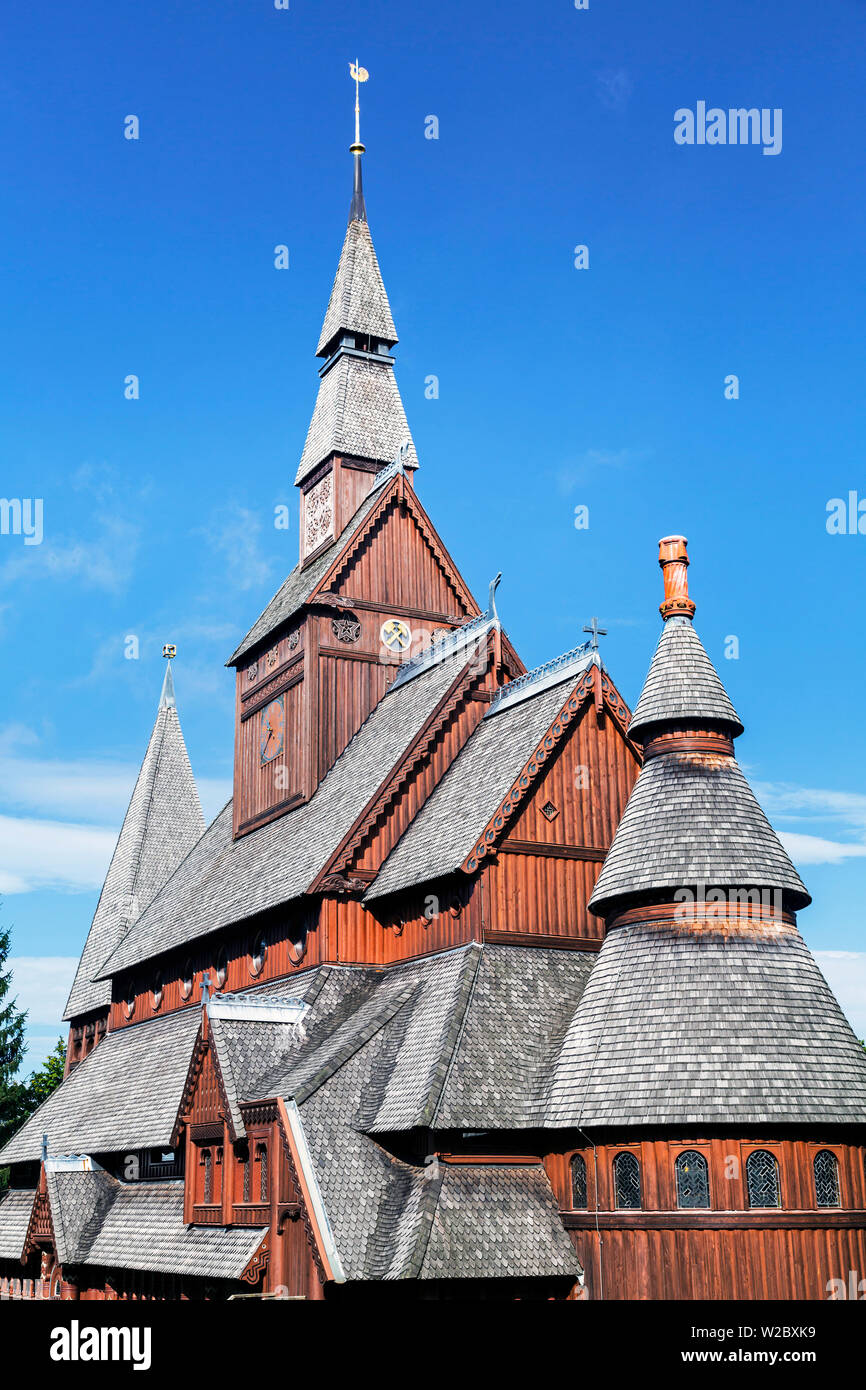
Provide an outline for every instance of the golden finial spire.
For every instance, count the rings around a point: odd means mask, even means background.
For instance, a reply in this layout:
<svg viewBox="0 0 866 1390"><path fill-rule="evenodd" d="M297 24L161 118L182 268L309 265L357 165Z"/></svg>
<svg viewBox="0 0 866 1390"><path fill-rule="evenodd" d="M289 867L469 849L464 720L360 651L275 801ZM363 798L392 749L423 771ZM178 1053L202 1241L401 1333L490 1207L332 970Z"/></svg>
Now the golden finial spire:
<svg viewBox="0 0 866 1390"><path fill-rule="evenodd" d="M361 67L357 59L354 63L350 63L350 74L355 82L356 91L355 102L355 143L350 148L353 153L363 153L365 148L360 140L359 95L359 84L367 81L369 77L368 71Z"/></svg>
<svg viewBox="0 0 866 1390"><path fill-rule="evenodd" d="M365 149L360 140L359 91L360 83L368 81L369 73L356 61L349 64L351 76L355 83L356 90L355 103L355 142L350 148L354 158L354 182L349 221L366 222L366 213L362 185L361 157Z"/></svg>

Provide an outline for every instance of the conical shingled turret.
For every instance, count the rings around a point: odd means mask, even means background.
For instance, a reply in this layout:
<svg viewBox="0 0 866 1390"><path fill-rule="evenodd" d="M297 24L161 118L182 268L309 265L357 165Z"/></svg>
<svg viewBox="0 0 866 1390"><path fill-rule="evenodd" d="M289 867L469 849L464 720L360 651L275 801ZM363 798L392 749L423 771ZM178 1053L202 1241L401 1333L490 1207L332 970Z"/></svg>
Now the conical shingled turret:
<svg viewBox="0 0 866 1390"><path fill-rule="evenodd" d="M667 537L661 543L660 564L665 572L666 598L661 607L666 622L628 731L645 748L645 762L593 892L589 908L600 915L608 915L626 901L632 904L687 888L700 900L706 889L762 890L779 893L787 908L802 908L811 898L733 757L733 739L743 731L742 724L692 624L693 602L688 596L686 543L683 537Z"/></svg>
<svg viewBox="0 0 866 1390"><path fill-rule="evenodd" d="M109 1005L111 994L110 980L95 980L103 963L119 943L134 920L144 910L203 833L204 820L176 708L171 662L167 664L156 720L91 925L64 1014L65 1020Z"/></svg>
<svg viewBox="0 0 866 1390"><path fill-rule="evenodd" d="M742 727L692 627L685 573L685 540L677 537L662 542L662 565L672 540L679 543L677 591L661 607L667 623L630 729L644 744L645 761L592 896L589 908L608 920L605 940L560 1052L546 1105L546 1122L559 1126L846 1124L866 1122L866 1057L797 929L794 911L811 899L732 756L734 737Z"/></svg>
<svg viewBox="0 0 866 1390"><path fill-rule="evenodd" d="M295 481L300 486L332 455L346 456L384 465L390 463L408 440L403 462L406 468L415 469L419 463L394 375L390 349L397 343L397 334L367 220L361 180L361 157L364 147L357 143L352 148L354 163L354 185L348 225L317 349L317 356L324 358L318 395Z"/></svg>

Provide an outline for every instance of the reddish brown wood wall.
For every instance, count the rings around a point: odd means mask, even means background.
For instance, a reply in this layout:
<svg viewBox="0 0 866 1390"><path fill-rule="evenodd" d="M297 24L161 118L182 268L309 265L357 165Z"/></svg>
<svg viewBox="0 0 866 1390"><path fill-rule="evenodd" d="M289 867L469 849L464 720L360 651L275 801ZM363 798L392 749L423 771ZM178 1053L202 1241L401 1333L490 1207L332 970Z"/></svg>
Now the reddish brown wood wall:
<svg viewBox="0 0 866 1390"><path fill-rule="evenodd" d="M866 1145L830 1140L713 1138L644 1140L579 1147L587 1168L588 1209L572 1212L570 1162L574 1149L546 1156L545 1165L585 1273L589 1297L611 1299L828 1299L828 1280L866 1277ZM679 1151L702 1151L709 1165L711 1209L681 1210L677 1207L674 1162ZM749 1209L745 1180L745 1158L755 1149L769 1149L780 1164L781 1207L777 1209ZM616 1210L612 1160L627 1148L641 1163L642 1210ZM812 1160L824 1148L834 1151L839 1165L841 1207L819 1209L814 1191Z"/></svg>

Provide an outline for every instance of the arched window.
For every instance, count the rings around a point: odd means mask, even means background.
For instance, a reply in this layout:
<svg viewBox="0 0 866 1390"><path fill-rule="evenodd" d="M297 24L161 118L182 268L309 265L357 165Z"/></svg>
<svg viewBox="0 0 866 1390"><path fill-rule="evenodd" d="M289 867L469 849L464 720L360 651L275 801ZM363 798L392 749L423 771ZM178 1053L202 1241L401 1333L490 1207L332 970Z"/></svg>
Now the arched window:
<svg viewBox="0 0 866 1390"><path fill-rule="evenodd" d="M840 1196L838 1162L835 1155L830 1150L823 1150L816 1155L813 1162L814 1180L817 1206L822 1207L838 1207L840 1203Z"/></svg>
<svg viewBox="0 0 866 1390"><path fill-rule="evenodd" d="M259 1168L259 1200L265 1204L268 1200L268 1154L267 1145L263 1143L259 1143L256 1147L256 1157Z"/></svg>
<svg viewBox="0 0 866 1390"><path fill-rule="evenodd" d="M614 1160L614 1177L617 1208L630 1209L641 1209L641 1181L639 1161L634 1154L626 1151L618 1154Z"/></svg>
<svg viewBox="0 0 866 1390"><path fill-rule="evenodd" d="M224 986L227 979L227 956L225 948L222 948L218 954L215 966L215 975L217 986L221 990Z"/></svg>
<svg viewBox="0 0 866 1390"><path fill-rule="evenodd" d="M134 1015L136 1004L136 992L134 983L130 982L125 994L124 1007L125 1017L130 1020Z"/></svg>
<svg viewBox="0 0 866 1390"><path fill-rule="evenodd" d="M203 1195L202 1199L204 1204L209 1204L212 1199L213 1167L212 1162L212 1154L210 1148L205 1148L201 1150L200 1163L204 1170L203 1179Z"/></svg>
<svg viewBox="0 0 866 1390"><path fill-rule="evenodd" d="M192 993L194 984L194 973L191 961L188 960L185 964L183 970L180 988L181 996L183 1000L189 999Z"/></svg>
<svg viewBox="0 0 866 1390"><path fill-rule="evenodd" d="M152 986L152 1007L153 1011L158 1011L162 1003L164 990L163 977L161 971L157 971Z"/></svg>
<svg viewBox="0 0 866 1390"><path fill-rule="evenodd" d="M746 1169L749 1206L755 1208L780 1207L779 1169L775 1157L768 1151L758 1150L751 1153L747 1160Z"/></svg>
<svg viewBox="0 0 866 1390"><path fill-rule="evenodd" d="M249 1203L251 1199L251 1161L248 1148L243 1155L243 1195L242 1199L244 1203Z"/></svg>
<svg viewBox="0 0 866 1390"><path fill-rule="evenodd" d="M263 936L257 936L250 951L250 972L255 976L260 975L264 968L267 955L267 942Z"/></svg>
<svg viewBox="0 0 866 1390"><path fill-rule="evenodd" d="M575 1154L571 1161L572 1209L587 1209L587 1174L585 1160L581 1154Z"/></svg>
<svg viewBox="0 0 866 1390"><path fill-rule="evenodd" d="M704 1155L697 1151L683 1151L676 1157L675 1164L677 1198L678 1206L683 1209L710 1208L708 1164Z"/></svg>

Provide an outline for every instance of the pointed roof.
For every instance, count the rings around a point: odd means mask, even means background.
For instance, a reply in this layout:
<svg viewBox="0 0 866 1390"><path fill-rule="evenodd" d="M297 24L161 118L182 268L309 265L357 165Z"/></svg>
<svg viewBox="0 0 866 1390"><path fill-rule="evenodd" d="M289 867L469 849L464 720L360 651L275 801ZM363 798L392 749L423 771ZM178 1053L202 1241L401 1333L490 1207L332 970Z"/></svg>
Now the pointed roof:
<svg viewBox="0 0 866 1390"><path fill-rule="evenodd" d="M349 221L317 349L317 355L327 357L331 346L341 332L357 333L370 336L392 346L398 341L397 334L367 220L353 219Z"/></svg>
<svg viewBox="0 0 866 1390"><path fill-rule="evenodd" d="M726 724L732 735L743 733L743 727L718 675L689 617L672 615L665 623L629 728L630 737L642 738L650 726L665 722L693 722L704 724L710 721Z"/></svg>
<svg viewBox="0 0 866 1390"><path fill-rule="evenodd" d="M807 905L811 898L733 756L696 756L689 752L672 752L647 761L639 774L589 903L590 910L603 917L617 904L623 905L645 893L669 890L724 887L781 890L789 907L798 908Z"/></svg>
<svg viewBox="0 0 866 1390"><path fill-rule="evenodd" d="M551 742L551 748L590 694L592 669L601 664L597 654L582 647L568 654L562 665L553 661L503 687L480 723L391 852L364 898L371 901L451 873L481 858L487 844L494 842L547 759L545 740L554 722L559 730ZM486 833L492 820L498 820L498 829L491 828L489 842ZM525 773L526 762L532 761L533 772Z"/></svg>
<svg viewBox="0 0 866 1390"><path fill-rule="evenodd" d="M369 803L388 782L397 763L459 682L471 677L473 654L462 650L402 687L388 689L323 779L310 800L238 840L233 839L230 801L101 968L108 977L142 962L303 895Z"/></svg>
<svg viewBox="0 0 866 1390"><path fill-rule="evenodd" d="M553 1126L723 1124L730 1129L753 1124L862 1124L866 1119L866 1056L795 926L743 923L737 927L726 921L716 930L690 936L668 923L639 923L615 927L608 934L570 1026L556 1066L544 1123Z"/></svg>
<svg viewBox="0 0 866 1390"><path fill-rule="evenodd" d="M203 833L204 821L176 707L170 661L166 669L157 717L90 928L64 1014L65 1019L108 1005L111 997L110 982L95 979L105 959L115 949L137 916L145 909Z"/></svg>
<svg viewBox="0 0 866 1390"><path fill-rule="evenodd" d="M295 481L299 485L321 463L335 453L386 464L392 461L407 441L409 446L404 461L404 467L417 468L418 459L390 359L377 360L371 355L342 350L321 378L316 402Z"/></svg>
<svg viewBox="0 0 866 1390"><path fill-rule="evenodd" d="M635 785L590 900L589 909L601 916L664 891L673 899L677 889L689 889L701 899L706 888L779 890L788 908L797 909L812 900L735 761L731 741L743 728L721 681L691 624L696 604L689 598L687 540L679 535L661 540L659 563L664 573L665 597L660 610L666 622L628 732L647 745L646 760ZM680 736L672 745L653 742L665 733Z"/></svg>

